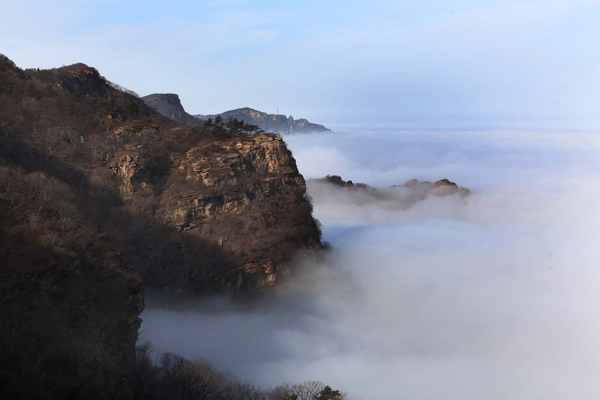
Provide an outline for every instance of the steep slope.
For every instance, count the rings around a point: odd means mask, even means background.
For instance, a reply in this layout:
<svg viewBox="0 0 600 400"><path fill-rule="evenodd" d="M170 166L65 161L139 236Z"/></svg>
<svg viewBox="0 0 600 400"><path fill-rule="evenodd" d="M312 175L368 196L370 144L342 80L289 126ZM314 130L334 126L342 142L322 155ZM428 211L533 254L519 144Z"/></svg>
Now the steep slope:
<svg viewBox="0 0 600 400"><path fill-rule="evenodd" d="M287 117L279 114L269 114L249 108L241 108L218 114L222 119L236 119L245 121L247 123L259 126L262 130L279 134L322 132L331 130L322 125L311 123L305 119L299 119L295 120L292 116ZM205 121L209 118L214 118L218 115L195 115L195 117Z"/></svg>
<svg viewBox="0 0 600 400"><path fill-rule="evenodd" d="M142 282L137 272L126 263L122 250L115 246L85 218L77 207L73 192L68 185L40 172L24 173L23 169L11 167L0 167L0 219L2 223L0 235L2 266L0 270L0 383L4 398L50 398L54 396L65 398L74 396L84 398L130 396L131 392L125 379L125 368L133 361L134 349L141 320L137 318L143 309Z"/></svg>
<svg viewBox="0 0 600 400"><path fill-rule="evenodd" d="M189 114L185 111L177 94L152 94L142 97L142 99L146 105L154 109L164 116L172 120L180 122L190 126L202 126L202 121Z"/></svg>
<svg viewBox="0 0 600 400"><path fill-rule="evenodd" d="M288 272L286 264L296 252L321 248L319 227L312 217L304 181L282 139L274 135L252 135L185 126L162 117L136 97L115 88L94 69L81 64L50 70L22 70L0 55L0 350L0 387L14 397L130 397L124 369L131 358L139 324L137 318L143 307L142 285L163 289L174 295L218 293L252 294L272 285Z"/></svg>
<svg viewBox="0 0 600 400"><path fill-rule="evenodd" d="M88 92L106 94L110 87L96 85L97 71L77 65L53 77L55 88L68 86L73 93L67 91L60 106L58 96L51 95L43 102L44 93L55 93L53 89L34 81L5 58L0 56L0 268L0 385L4 398L130 398L132 393L126 378L126 369L133 360L140 314L144 304L141 277L127 262L123 251L101 232L91 219L90 196L96 189L82 173L60 159L71 157L67 151L62 157L51 156L35 147L51 149L54 142L51 137L63 128L51 123L58 116L57 122L66 122L55 112L64 105L70 114L74 93ZM60 140L78 144L79 137L70 131L74 125L65 130Z"/></svg>

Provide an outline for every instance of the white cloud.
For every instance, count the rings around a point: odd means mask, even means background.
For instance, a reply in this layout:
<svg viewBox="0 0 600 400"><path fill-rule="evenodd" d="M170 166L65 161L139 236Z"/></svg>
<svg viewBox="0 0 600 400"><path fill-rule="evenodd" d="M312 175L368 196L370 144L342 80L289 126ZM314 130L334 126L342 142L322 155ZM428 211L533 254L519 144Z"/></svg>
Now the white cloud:
<svg viewBox="0 0 600 400"><path fill-rule="evenodd" d="M390 174L412 149L439 158L407 157L415 172L419 164L432 174L451 159L458 176L444 176L474 190L466 206L463 199L431 197L404 211L391 211L375 202L358 207L348 196L338 196L338 202L313 192L316 214L324 223L325 239L331 241L335 249L324 265L312 266L291 286L287 295L253 309L231 309L220 314L199 306L201 313L185 312L178 314L148 310L144 316L148 336L167 349L180 351L189 356L203 356L243 378L247 377L267 386L286 381L317 379L349 392L351 399L384 398L588 399L598 397L600 390L596 377L600 371L598 330L600 322L597 310L600 305L597 234L600 197L596 139L594 135L560 136L511 132L412 134L294 136L291 146L301 168L306 163L313 165L313 174L319 174L315 161L323 154L334 154L349 173L361 172L369 183L377 180L379 173ZM332 165L323 163L321 175Z"/></svg>

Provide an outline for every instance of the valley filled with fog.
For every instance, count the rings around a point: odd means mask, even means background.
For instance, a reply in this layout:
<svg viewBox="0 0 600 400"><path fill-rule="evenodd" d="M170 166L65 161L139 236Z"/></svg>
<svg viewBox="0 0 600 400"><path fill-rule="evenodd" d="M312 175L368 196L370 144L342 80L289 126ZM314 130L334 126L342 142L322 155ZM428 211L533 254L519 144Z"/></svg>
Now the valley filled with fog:
<svg viewBox="0 0 600 400"><path fill-rule="evenodd" d="M600 397L600 334L600 251L598 229L600 225L600 136L577 132L543 133L519 132L409 132L350 130L338 133L284 136L313 197L314 214L323 225L323 237L333 248L321 261L297 259L299 274L275 296L252 304L235 304L223 299L209 299L177 307L149 295L140 335L161 351L175 352L191 359L205 359L236 377L266 387L315 379L348 393L348 399L587 399ZM397 202L370 200L362 194L310 180L330 174L383 189L415 179L431 182L445 178L471 190L470 196L432 196L400 207Z"/></svg>

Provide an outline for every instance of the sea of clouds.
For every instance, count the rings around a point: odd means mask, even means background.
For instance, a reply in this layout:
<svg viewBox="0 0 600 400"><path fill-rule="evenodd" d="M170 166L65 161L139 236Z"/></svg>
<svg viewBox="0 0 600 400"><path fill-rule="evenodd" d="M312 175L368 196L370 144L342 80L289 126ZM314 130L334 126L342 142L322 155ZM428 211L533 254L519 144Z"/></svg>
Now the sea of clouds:
<svg viewBox="0 0 600 400"><path fill-rule="evenodd" d="M278 295L252 305L233 304L224 299L208 299L183 307L167 307L164 302L150 298L143 315L142 338L153 343L158 350L176 352L190 358L208 360L219 368L266 388L285 382L320 380L335 388L347 391L350 400L375 399L600 399L600 187L600 135L578 133L484 132L401 132L357 130L353 132L286 136L314 201L315 215L323 225L324 238L334 248L321 262L297 260L301 275L286 285ZM434 181L445 177L471 190L471 196L430 196L407 207L391 207L389 203L355 198L362 195L309 180L331 174L384 189L413 179Z"/></svg>

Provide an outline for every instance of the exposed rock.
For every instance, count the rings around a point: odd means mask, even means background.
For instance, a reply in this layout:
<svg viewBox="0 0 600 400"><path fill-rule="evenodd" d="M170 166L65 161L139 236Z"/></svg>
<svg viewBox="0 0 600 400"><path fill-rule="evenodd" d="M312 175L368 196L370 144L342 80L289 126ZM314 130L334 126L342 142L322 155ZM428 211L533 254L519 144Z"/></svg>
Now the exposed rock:
<svg viewBox="0 0 600 400"><path fill-rule="evenodd" d="M454 182L447 179L442 179L432 183L426 181L424 182L420 182L416 179L412 179L401 186L408 188L415 188L421 186L425 188L427 192L431 193L438 196L444 196L451 195L457 193L461 196L464 197L470 194L470 190L461 186L459 186Z"/></svg>
<svg viewBox="0 0 600 400"><path fill-rule="evenodd" d="M163 223L211 246L225 258L211 263L201 259L192 265L175 266L159 275L141 266L141 271L148 284L158 286L170 285L182 289L188 288L196 292L209 292L248 293L271 285L288 272L284 265L295 250L320 248L320 231L311 215L312 207L305 196L306 188L303 177L299 174L294 159L281 138L273 135L252 135L241 140L235 139L204 143L176 156L172 154L172 165L168 179L160 189L155 186L156 174L143 173L149 169L149 160L144 158L141 153L126 153L113 158L118 161L109 167L120 181L120 192L124 199L133 200L140 194L156 196L161 205L154 215Z"/></svg>
<svg viewBox="0 0 600 400"><path fill-rule="evenodd" d="M90 96L105 96L112 90L106 80L101 76L97 70L82 63L78 63L70 66L64 67L59 70L57 87L67 90L69 92L81 95Z"/></svg>
<svg viewBox="0 0 600 400"><path fill-rule="evenodd" d="M345 181L339 176L337 175L328 175L320 180L328 182L336 186L343 187L356 187L362 189L370 189L368 190L374 189L369 186L369 185L362 183L353 183L351 180Z"/></svg>
<svg viewBox="0 0 600 400"><path fill-rule="evenodd" d="M388 208L402 210L406 209L430 196L435 196L442 197L454 195L461 197L467 197L470 193L469 189L457 186L459 185L446 179L439 180L433 183L429 182L420 182L416 179L412 179L402 185L395 185L386 189L378 189L363 183L354 183L351 181L344 181L339 175L329 175L323 178L308 180L309 192L320 201L328 202L335 201L336 194L344 193L350 196L344 201L361 205L377 202ZM331 192L331 188L342 192Z"/></svg>
<svg viewBox="0 0 600 400"><path fill-rule="evenodd" d="M154 109L167 118L183 123L190 126L202 126L202 121L187 113L182 105L178 95L168 93L166 94L153 94L142 97L142 100L150 107Z"/></svg>

